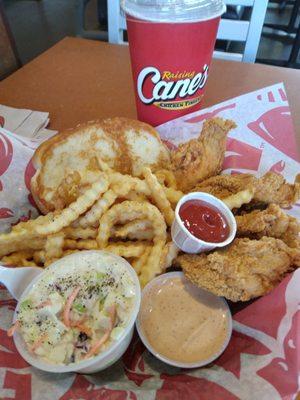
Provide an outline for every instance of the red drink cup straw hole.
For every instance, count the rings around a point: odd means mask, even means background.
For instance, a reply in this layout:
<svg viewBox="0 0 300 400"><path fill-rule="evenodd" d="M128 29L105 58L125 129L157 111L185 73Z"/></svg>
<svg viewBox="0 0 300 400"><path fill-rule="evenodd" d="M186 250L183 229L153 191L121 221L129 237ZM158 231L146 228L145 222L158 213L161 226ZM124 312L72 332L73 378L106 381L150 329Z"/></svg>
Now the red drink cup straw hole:
<svg viewBox="0 0 300 400"><path fill-rule="evenodd" d="M222 0L174 0L171 7L169 1L165 0L148 1L144 0L124 0L122 6L126 13L127 27L136 102L138 119L155 126L189 113L199 110L209 74L209 70L221 14L226 10Z"/></svg>

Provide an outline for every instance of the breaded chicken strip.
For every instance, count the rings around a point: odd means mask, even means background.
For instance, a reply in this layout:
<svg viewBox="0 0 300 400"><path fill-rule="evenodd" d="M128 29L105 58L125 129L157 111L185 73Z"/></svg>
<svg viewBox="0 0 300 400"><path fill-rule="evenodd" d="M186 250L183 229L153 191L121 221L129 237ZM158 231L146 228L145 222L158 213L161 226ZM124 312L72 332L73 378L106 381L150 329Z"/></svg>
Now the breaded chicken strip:
<svg viewBox="0 0 300 400"><path fill-rule="evenodd" d="M288 184L281 175L270 171L260 178L256 178L254 175L248 174L224 175L220 175L212 177L196 185L191 191L202 191L212 194L221 199L226 198L234 194L247 189L254 191L253 202L267 204L274 203L283 207L287 207L295 203L300 197L300 183L297 182L297 177L294 184Z"/></svg>
<svg viewBox="0 0 300 400"><path fill-rule="evenodd" d="M199 138L191 140L189 142L181 144L178 148L170 151L172 168L176 178L178 188L185 192L191 189L194 185L203 180L220 173L224 159L226 143L226 137L229 131L237 126L233 121L215 118L205 121Z"/></svg>
<svg viewBox="0 0 300 400"><path fill-rule="evenodd" d="M232 301L246 301L263 295L269 292L277 285L278 285L288 272L300 265L300 250L289 248L282 240L268 237L264 237L259 240L251 240L247 238L237 239L231 245L224 249L215 251L208 254L203 253L199 255L186 254L178 257L175 264L181 266L187 278L195 284L219 296L223 296Z"/></svg>
<svg viewBox="0 0 300 400"><path fill-rule="evenodd" d="M297 181L298 177L296 177L295 183L291 184L287 183L282 175L270 171L260 178L256 180L255 187L255 193L254 198L257 202L268 203L266 204L274 203L279 205L282 207L287 207L295 203L299 200L300 196L300 185Z"/></svg>
<svg viewBox="0 0 300 400"><path fill-rule="evenodd" d="M264 236L267 236L281 239L290 247L296 247L300 248L300 223L297 219L286 214L278 205L271 204L264 210L255 210L249 213L235 217L237 224L237 236L242 237L249 237L253 239L258 239Z"/></svg>

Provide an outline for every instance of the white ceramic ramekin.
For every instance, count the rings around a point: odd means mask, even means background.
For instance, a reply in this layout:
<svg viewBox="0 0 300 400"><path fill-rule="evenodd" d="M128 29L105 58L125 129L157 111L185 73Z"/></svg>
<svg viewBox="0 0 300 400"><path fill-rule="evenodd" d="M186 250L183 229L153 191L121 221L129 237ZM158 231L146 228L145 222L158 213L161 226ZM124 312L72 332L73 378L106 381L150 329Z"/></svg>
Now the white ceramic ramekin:
<svg viewBox="0 0 300 400"><path fill-rule="evenodd" d="M133 333L135 321L139 310L141 298L141 291L139 281L135 271L126 260L109 252L109 254L112 258L118 262L123 264L133 280L136 294L133 308L127 325L121 337L115 342L105 351L94 357L80 362L67 365L66 366L47 363L31 353L27 349L27 347L21 335L17 330L14 334L14 341L18 351L21 355L28 363L37 368L44 371L57 373L76 372L88 374L103 370L111 365L119 359L125 352L131 340ZM48 273L50 269L63 268L63 264L75 257L81 256L88 257L92 254L97 254L101 255L108 252L102 251L91 250L89 251L83 251L69 255L55 262L46 268ZM34 285L45 275L42 273L35 278L25 290L20 299L16 308L13 321L17 320L17 313L19 306Z"/></svg>
<svg viewBox="0 0 300 400"><path fill-rule="evenodd" d="M175 211L175 217L171 229L171 234L174 242L180 249L186 253L199 253L212 250L218 247L224 247L232 242L236 234L236 221L234 216L226 204L214 196L203 192L192 192L182 197L177 204ZM180 207L189 200L194 200L196 199L205 201L218 209L224 216L229 224L230 232L228 237L224 242L216 243L206 242L193 236L187 229L184 224L179 215Z"/></svg>
<svg viewBox="0 0 300 400"><path fill-rule="evenodd" d="M197 368L202 367L212 362L222 354L228 345L232 334L232 316L228 305L225 299L217 296L201 288L197 287L197 294L199 294L199 300L202 300L207 306L212 299L218 300L219 306L224 312L226 314L227 322L227 333L223 344L217 352L207 359L203 359L193 363L186 363L173 360L166 357L157 352L153 346L149 342L143 331L143 328L140 319L141 310L136 321L136 328L141 339L146 348L156 357L162 361L170 365L181 368ZM183 272L179 271L175 272L170 272L159 276L149 282L143 289L142 294L141 306L142 306L143 298L146 292L156 285L178 277L186 282L187 291L189 286L189 285L194 288L196 287L186 279Z"/></svg>

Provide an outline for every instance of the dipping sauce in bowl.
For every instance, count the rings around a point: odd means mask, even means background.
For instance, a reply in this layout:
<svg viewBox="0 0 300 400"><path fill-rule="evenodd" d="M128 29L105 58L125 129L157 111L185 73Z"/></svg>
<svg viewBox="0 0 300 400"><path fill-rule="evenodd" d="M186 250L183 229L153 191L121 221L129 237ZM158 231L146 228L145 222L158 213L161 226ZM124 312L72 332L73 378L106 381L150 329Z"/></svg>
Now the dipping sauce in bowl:
<svg viewBox="0 0 300 400"><path fill-rule="evenodd" d="M182 204L179 210L179 215L183 222L186 228L193 236L206 242L217 243L225 241L228 237L230 233L229 225L223 213L216 207L204 201L196 199L189 200Z"/></svg>
<svg viewBox="0 0 300 400"><path fill-rule="evenodd" d="M223 299L197 287L187 281L182 272L174 272L160 276L149 283L143 290L141 306L136 325L142 340L151 353L163 361L176 366L190 368L206 365L218 357L225 349L230 339L232 328L231 315L227 304Z"/></svg>

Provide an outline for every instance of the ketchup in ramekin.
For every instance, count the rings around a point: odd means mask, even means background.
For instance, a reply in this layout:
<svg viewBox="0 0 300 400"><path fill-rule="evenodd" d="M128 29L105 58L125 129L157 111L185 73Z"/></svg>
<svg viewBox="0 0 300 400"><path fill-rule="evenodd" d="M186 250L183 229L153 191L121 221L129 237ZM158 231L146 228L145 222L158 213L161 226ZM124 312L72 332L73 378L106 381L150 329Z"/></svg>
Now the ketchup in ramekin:
<svg viewBox="0 0 300 400"><path fill-rule="evenodd" d="M221 211L216 207L202 200L194 199L193 200L189 200L182 204L179 210L179 215L186 228L193 236L206 242L215 243L219 243L225 241L228 237L230 233L229 223Z"/></svg>
<svg viewBox="0 0 300 400"><path fill-rule="evenodd" d="M193 192L183 196L179 201L175 210L175 217L171 229L172 239L176 246L186 253L190 253L195 254L212 250L218 248L226 246L232 242L236 234L236 223L235 218L231 211L223 201L210 194L202 192Z"/></svg>

